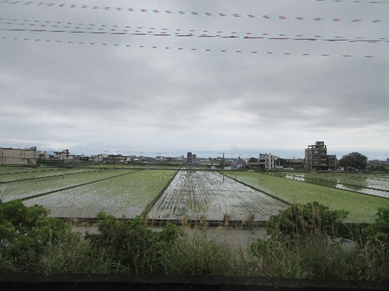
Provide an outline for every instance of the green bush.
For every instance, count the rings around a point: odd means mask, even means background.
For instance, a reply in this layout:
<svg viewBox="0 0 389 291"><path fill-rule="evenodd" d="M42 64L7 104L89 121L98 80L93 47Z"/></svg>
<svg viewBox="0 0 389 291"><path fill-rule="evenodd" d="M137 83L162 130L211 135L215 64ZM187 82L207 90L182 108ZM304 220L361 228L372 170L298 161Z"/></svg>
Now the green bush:
<svg viewBox="0 0 389 291"><path fill-rule="evenodd" d="M389 279L389 250L388 246L389 220L389 209L379 209L376 218L376 222L363 230L359 227L348 227L341 221L348 216L346 211L331 211L326 207L314 202L304 205L295 204L282 211L276 216L272 216L268 222L267 239L259 239L249 246L249 251L252 256L257 259L255 268L257 274L261 276L329 280L370 280L377 281ZM350 238L353 240L342 240L342 238Z"/></svg>
<svg viewBox="0 0 389 291"><path fill-rule="evenodd" d="M13 270L27 271L35 268L46 246L58 243L62 241L69 230L69 225L56 218L48 217L49 211L43 207L38 205L30 207L24 206L21 200L15 200L4 203L0 199L0 255L1 259L0 268L1 271L8 270Z"/></svg>
<svg viewBox="0 0 389 291"><path fill-rule="evenodd" d="M383 208L379 208L375 218L375 222L371 224L365 229L363 230L363 234L369 239L377 239L384 242L389 243L389 209Z"/></svg>
<svg viewBox="0 0 389 291"><path fill-rule="evenodd" d="M298 237L302 237L318 235L328 236L332 238L336 238L341 236L348 230L342 220L346 218L348 214L348 211L336 210L329 210L329 208L317 202L312 202L304 205L300 204L292 204L286 209L280 211L278 215L274 216L271 216L267 224L267 234L273 238L280 237L285 237L288 239L292 239Z"/></svg>
<svg viewBox="0 0 389 291"><path fill-rule="evenodd" d="M101 212L97 215L98 221L98 229L100 234L91 237L93 245L99 253L98 255L104 254L105 259L113 262L115 270L122 270L133 273L160 273L163 268L161 261L166 251L170 249L172 244L183 234L175 225L168 225L159 232L154 232L146 227L139 217L131 221L121 221L114 219L116 218L105 213Z"/></svg>

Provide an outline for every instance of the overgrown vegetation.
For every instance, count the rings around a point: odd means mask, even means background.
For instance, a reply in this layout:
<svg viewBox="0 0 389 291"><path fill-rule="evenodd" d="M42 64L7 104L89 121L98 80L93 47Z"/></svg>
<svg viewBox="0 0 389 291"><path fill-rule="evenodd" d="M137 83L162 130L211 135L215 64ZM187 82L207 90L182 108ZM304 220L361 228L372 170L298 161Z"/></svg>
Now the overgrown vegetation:
<svg viewBox="0 0 389 291"><path fill-rule="evenodd" d="M317 235L328 237L332 239L335 239L344 235L347 229L343 221L348 215L348 211L338 210L329 210L329 208L316 202L303 204L292 204L286 210L281 210L277 216L272 216L268 222L267 227L267 233L274 239L278 239L279 237L283 237L290 241L291 241L309 236L311 237Z"/></svg>
<svg viewBox="0 0 389 291"><path fill-rule="evenodd" d="M90 273L125 273L195 275L258 276L338 280L389 280L389 209L379 209L374 223L364 229L347 225L342 221L348 216L346 211L332 210L316 202L304 204L293 204L269 220L266 239L259 239L248 248L218 241L215 237L209 237L198 231L188 231L184 228L169 224L160 231L152 231L140 218L129 221L118 220L104 213L98 213L98 234L90 235L83 239L77 234L71 233L69 225L58 219L48 217L48 211L41 206L25 207L19 199L5 203L0 202L0 272Z"/></svg>
<svg viewBox="0 0 389 291"><path fill-rule="evenodd" d="M345 211L334 211L316 202L304 204L294 204L269 220L267 230L268 238L258 240L250 246L250 252L260 260L259 272L264 275L269 276L334 280L389 280L389 246L388 242L389 228L389 209L380 209L376 217L376 221L364 230L359 226L352 226L342 223L349 213Z"/></svg>

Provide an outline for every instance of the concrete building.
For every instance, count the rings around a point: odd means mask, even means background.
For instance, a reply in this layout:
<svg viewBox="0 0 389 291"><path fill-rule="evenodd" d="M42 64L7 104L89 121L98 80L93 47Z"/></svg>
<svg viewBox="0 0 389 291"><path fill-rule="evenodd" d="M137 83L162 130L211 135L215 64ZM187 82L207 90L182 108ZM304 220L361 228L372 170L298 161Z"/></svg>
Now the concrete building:
<svg viewBox="0 0 389 291"><path fill-rule="evenodd" d="M305 149L305 162L304 167L310 170L336 170L337 166L337 162L336 155L327 155L327 148L323 141L316 141L314 145L309 145L307 149Z"/></svg>
<svg viewBox="0 0 389 291"><path fill-rule="evenodd" d="M0 166L9 165L36 165L39 160L48 158L48 153L44 152L37 151L37 147L33 147L24 149L4 148L0 147Z"/></svg>
<svg viewBox="0 0 389 291"><path fill-rule="evenodd" d="M263 168L267 170L274 169L276 164L277 157L269 153L261 154L261 153L259 154L258 163L260 168Z"/></svg>
<svg viewBox="0 0 389 291"><path fill-rule="evenodd" d="M54 154L54 158L60 159L64 160L69 158L70 154L69 150L67 149L66 149L62 151L55 151Z"/></svg>
<svg viewBox="0 0 389 291"><path fill-rule="evenodd" d="M187 155L187 164L192 164L196 162L196 154L192 154L192 152L188 152Z"/></svg>

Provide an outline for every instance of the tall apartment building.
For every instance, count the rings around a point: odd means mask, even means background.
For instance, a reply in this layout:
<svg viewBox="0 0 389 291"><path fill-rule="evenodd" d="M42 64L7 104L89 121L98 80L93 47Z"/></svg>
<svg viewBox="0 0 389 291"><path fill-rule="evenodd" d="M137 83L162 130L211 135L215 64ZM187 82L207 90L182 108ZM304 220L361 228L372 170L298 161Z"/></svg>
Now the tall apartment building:
<svg viewBox="0 0 389 291"><path fill-rule="evenodd" d="M316 141L314 145L309 145L307 149L305 149L305 162L304 167L310 170L336 170L337 164L336 155L327 155L327 148L323 141Z"/></svg>

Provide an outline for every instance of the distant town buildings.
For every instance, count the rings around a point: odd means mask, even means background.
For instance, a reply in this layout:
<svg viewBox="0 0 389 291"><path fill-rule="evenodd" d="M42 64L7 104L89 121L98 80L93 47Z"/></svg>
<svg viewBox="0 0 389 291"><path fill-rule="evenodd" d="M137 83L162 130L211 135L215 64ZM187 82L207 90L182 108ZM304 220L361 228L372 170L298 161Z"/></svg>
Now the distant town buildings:
<svg viewBox="0 0 389 291"><path fill-rule="evenodd" d="M312 171L323 170L335 170L339 169L338 161L336 155L329 155L324 141L316 141L314 145L308 145L305 151L305 158L281 158L270 153L259 153L258 158L252 157L243 159L239 156L238 158L225 158L224 154L215 158L210 157L206 158L198 157L191 152L187 152L186 158L183 154L179 157L163 156L160 155L155 157L131 155L111 154L100 154L88 156L71 154L68 149L53 152L49 155L46 151L38 151L36 147L26 148L6 148L0 147L0 166L14 165L19 166L31 165L33 166L42 163L54 165L58 164L95 163L129 165L140 164L157 165L173 163L178 166L181 162L184 166L199 165L206 166L212 169L220 168L237 170L240 169L254 169L273 170L278 169L291 170L305 168ZM384 171L389 163L389 158L385 160L370 160L369 163L375 170L381 167Z"/></svg>
<svg viewBox="0 0 389 291"><path fill-rule="evenodd" d="M23 149L8 148L4 148L0 147L0 166L7 165L36 165L39 160L42 159L48 158L48 154L45 152L38 151L36 147L27 148Z"/></svg>
<svg viewBox="0 0 389 291"><path fill-rule="evenodd" d="M305 149L305 162L304 167L310 170L336 170L337 166L337 160L336 155L327 155L327 148L323 141L316 141L314 145L309 145L307 149Z"/></svg>

